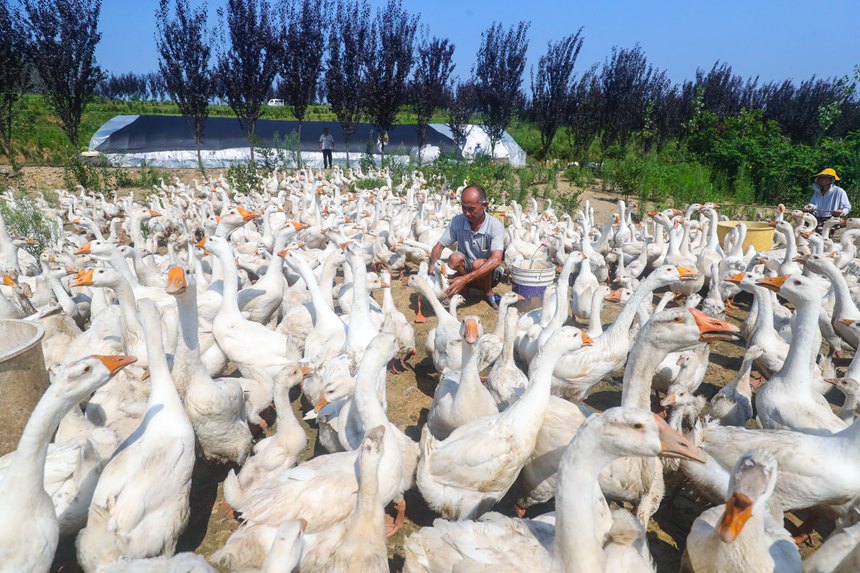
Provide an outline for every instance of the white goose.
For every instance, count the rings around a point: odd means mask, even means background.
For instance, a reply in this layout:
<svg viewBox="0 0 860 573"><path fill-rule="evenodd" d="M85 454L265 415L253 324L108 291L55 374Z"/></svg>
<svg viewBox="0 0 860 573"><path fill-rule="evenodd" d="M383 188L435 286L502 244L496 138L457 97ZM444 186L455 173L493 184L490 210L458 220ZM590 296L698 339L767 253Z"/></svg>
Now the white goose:
<svg viewBox="0 0 860 573"><path fill-rule="evenodd" d="M589 418L567 448L561 462L556 495L556 514L554 528L550 520L520 520L489 513L479 521L448 521L437 519L432 527L423 528L408 538L404 547L406 555L404 573L452 573L460 571L563 571L567 573L584 573L653 570L642 528L628 512L621 510L611 513L597 485L598 476L609 463L624 456L668 456L700 461L704 459L702 451L649 412L630 408L615 408Z"/></svg>
<svg viewBox="0 0 860 573"><path fill-rule="evenodd" d="M9 571L44 572L50 569L60 532L55 505L45 487L45 467L50 441L65 413L75 407L96 389L106 383L115 372L135 360L127 356L93 356L56 368L52 374L52 382L31 414L10 462L0 478L0 501L4 508L0 521L0 561Z"/></svg>
<svg viewBox="0 0 860 573"><path fill-rule="evenodd" d="M696 519L687 538L686 556L689 560L690 570L695 573L717 573L728 571L771 572L799 573L802 569L800 555L796 545L780 523L773 519L767 505L777 483L777 461L771 453L764 449L754 449L740 457L732 472L725 505L707 510Z"/></svg>
<svg viewBox="0 0 860 573"><path fill-rule="evenodd" d="M570 327L562 327L539 352L529 376L530 385L520 399L504 411L496 415L479 419L459 427L444 441L436 440L426 425L422 430L417 478L419 489L429 505L445 517L458 519L473 518L489 510L510 488L534 447L550 396L551 372L560 356L582 346L583 338L581 330Z"/></svg>
<svg viewBox="0 0 860 573"><path fill-rule="evenodd" d="M192 471L195 459L195 438L193 428L174 386L163 350L158 310L154 302L144 299L139 302L141 319L145 329L152 388L143 422L138 428L119 448L104 470L96 488L90 508L86 528L82 530L77 543L79 563L88 573L121 559L135 559L174 554L178 537L187 525Z"/></svg>

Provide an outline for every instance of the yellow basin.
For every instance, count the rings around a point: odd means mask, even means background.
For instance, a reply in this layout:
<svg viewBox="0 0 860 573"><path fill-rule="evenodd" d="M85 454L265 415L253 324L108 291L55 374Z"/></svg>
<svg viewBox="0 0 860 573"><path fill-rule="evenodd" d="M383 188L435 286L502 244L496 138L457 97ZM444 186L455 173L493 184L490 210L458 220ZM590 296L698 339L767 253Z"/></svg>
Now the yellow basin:
<svg viewBox="0 0 860 573"><path fill-rule="evenodd" d="M720 243L722 244L725 236L739 223L744 223L747 229L747 233L743 245L743 250L746 251L751 244L757 252L767 251L771 249L773 242L774 229L769 224L757 221L718 221L717 233Z"/></svg>

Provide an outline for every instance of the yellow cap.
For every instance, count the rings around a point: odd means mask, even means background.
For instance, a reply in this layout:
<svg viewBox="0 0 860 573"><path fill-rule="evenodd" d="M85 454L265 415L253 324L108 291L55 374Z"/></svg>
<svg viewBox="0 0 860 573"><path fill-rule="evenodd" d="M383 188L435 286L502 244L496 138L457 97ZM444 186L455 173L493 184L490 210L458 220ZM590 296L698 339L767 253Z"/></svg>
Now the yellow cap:
<svg viewBox="0 0 860 573"><path fill-rule="evenodd" d="M822 170L822 171L815 175L815 178L818 178L820 176L828 176L833 177L835 181L839 181L840 179L837 175L835 170L831 168L827 168Z"/></svg>

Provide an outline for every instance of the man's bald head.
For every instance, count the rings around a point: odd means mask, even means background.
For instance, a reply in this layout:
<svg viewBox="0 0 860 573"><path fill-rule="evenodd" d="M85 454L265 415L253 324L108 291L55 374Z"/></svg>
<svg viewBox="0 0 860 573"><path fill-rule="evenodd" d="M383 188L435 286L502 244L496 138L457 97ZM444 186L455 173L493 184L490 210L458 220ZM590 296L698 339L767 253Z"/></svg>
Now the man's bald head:
<svg viewBox="0 0 860 573"><path fill-rule="evenodd" d="M476 202L480 204L486 201L487 197L484 189L477 185L469 185L461 192L461 202Z"/></svg>
<svg viewBox="0 0 860 573"><path fill-rule="evenodd" d="M461 202L462 212L470 224L477 225L482 223L485 215L484 211L486 199L486 193L480 186L474 185L470 185L463 190L461 194Z"/></svg>

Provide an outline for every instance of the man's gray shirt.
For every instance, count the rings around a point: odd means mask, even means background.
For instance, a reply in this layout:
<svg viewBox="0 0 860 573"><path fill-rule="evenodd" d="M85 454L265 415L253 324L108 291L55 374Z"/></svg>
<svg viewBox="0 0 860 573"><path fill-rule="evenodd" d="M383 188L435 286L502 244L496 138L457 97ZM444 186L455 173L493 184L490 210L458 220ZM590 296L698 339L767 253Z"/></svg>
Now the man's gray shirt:
<svg viewBox="0 0 860 573"><path fill-rule="evenodd" d="M504 251L504 225L496 218L485 212L485 218L477 232L473 232L469 223L463 214L455 216L443 233L439 241L446 248L457 242L457 249L470 261L477 259L488 259L493 251Z"/></svg>

